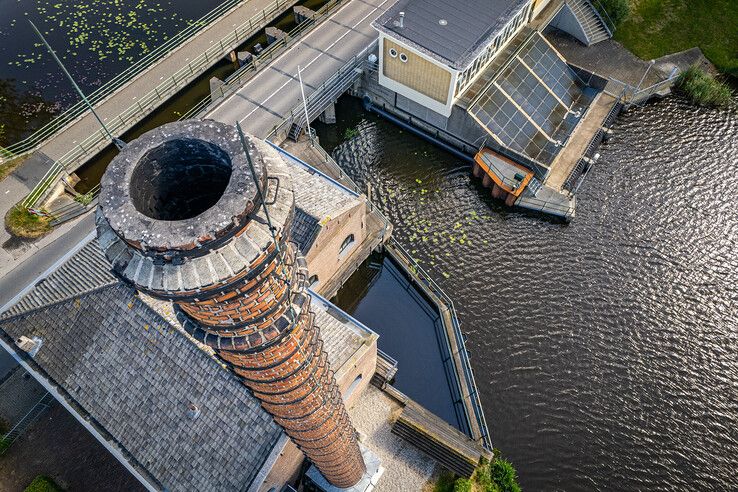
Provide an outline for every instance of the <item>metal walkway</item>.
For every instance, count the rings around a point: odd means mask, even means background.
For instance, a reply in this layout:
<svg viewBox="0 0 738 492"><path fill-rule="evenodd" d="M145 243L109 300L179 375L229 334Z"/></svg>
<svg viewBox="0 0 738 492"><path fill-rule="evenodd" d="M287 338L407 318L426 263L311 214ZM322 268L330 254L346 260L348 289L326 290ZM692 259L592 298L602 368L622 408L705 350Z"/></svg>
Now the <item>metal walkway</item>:
<svg viewBox="0 0 738 492"><path fill-rule="evenodd" d="M231 124L239 121L247 131L261 138L266 138L291 117L291 112L302 103L297 72L300 64L306 97L315 101L314 95L330 80L335 79L335 75L343 71L354 62L358 66L379 36L370 24L393 4L393 0L350 0L329 18L292 46L289 50L271 62L270 66L257 74L235 93L227 97L203 117Z"/></svg>

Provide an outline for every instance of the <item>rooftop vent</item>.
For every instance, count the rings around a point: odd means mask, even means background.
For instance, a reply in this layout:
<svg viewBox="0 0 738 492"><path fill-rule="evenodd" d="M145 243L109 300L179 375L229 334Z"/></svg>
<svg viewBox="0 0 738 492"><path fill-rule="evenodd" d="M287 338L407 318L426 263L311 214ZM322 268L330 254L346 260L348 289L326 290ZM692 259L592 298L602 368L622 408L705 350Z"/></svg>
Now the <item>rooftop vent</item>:
<svg viewBox="0 0 738 492"><path fill-rule="evenodd" d="M43 343L42 339L38 337L28 338L30 337L22 336L16 341L16 345L22 350L27 353L32 357L36 355L40 349Z"/></svg>
<svg viewBox="0 0 738 492"><path fill-rule="evenodd" d="M399 28L403 28L404 26L404 20L405 12L403 11L401 12L399 12L399 19L395 21L394 20L394 25Z"/></svg>
<svg viewBox="0 0 738 492"><path fill-rule="evenodd" d="M442 26L446 26L448 23L449 22L445 19L439 19L438 23Z"/></svg>
<svg viewBox="0 0 738 492"><path fill-rule="evenodd" d="M201 413L201 411L198 406L193 403L189 403L186 415L190 420L194 420L198 418Z"/></svg>

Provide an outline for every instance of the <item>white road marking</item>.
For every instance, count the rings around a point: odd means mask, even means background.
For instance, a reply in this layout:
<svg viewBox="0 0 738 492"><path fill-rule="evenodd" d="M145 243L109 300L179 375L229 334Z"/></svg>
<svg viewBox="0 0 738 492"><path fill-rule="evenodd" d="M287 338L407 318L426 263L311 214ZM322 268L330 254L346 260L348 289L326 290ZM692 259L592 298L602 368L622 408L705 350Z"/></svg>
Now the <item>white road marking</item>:
<svg viewBox="0 0 738 492"><path fill-rule="evenodd" d="M349 29L326 48L322 50L328 52L346 36L354 31L355 28L361 24L390 0L385 0L359 20ZM259 101L261 106L284 89L288 84L296 82L292 79L289 79L266 98ZM321 52L307 64L303 66L301 65L303 71L325 54ZM251 81L249 83L220 104L219 108L227 106L224 103L240 93L243 89L249 85ZM258 106L237 122L241 123L255 112L263 108ZM314 30L294 47L299 47L299 45L304 44L307 39L313 34L317 33L319 30ZM271 65L276 65L281 58L293 52L289 50L273 61ZM216 108L213 112L214 114L217 110ZM337 15L340 10L334 14Z"/></svg>

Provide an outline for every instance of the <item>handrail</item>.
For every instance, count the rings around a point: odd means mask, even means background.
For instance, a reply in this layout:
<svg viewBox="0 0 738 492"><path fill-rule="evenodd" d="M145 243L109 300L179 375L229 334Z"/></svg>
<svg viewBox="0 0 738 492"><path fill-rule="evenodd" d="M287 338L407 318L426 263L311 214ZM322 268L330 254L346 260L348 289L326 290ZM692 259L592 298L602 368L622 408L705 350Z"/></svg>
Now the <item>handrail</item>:
<svg viewBox="0 0 738 492"><path fill-rule="evenodd" d="M260 71L268 61L281 54L283 50L298 41L308 32L328 18L338 6L346 0L331 0L325 4L311 17L298 24L283 37L270 44L265 50L258 55L253 57L251 61L238 69L225 80L223 84L197 103L179 118L181 120L195 117L206 110L211 104L215 104L218 100L240 89L244 83Z"/></svg>
<svg viewBox="0 0 738 492"><path fill-rule="evenodd" d="M311 94L306 99L306 104L309 106L322 96L323 91L334 84L338 80L349 72L358 68L362 68L367 61L365 55L377 46L379 41L375 40L350 60ZM290 126L296 121L301 121L305 118L303 104L299 103L294 106L290 111L288 116L283 119L278 125L275 125L271 132L266 137L267 140L271 140L277 136L281 129L288 125Z"/></svg>
<svg viewBox="0 0 738 492"><path fill-rule="evenodd" d="M271 14L277 13L290 0L275 0L271 5L235 29L217 43L213 45L191 61L129 107L108 123L108 128L113 134L118 133L142 113L148 114L159 102L168 98L209 67L212 60L220 59L225 52L234 44L253 35L254 29L259 29L268 24ZM96 153L109 145L106 133L101 129L94 132L61 157L49 170L42 180L22 203L26 207L33 206L62 172L81 157Z"/></svg>
<svg viewBox="0 0 738 492"><path fill-rule="evenodd" d="M111 79L90 93L87 97L93 105L101 101L158 61L165 55L178 48L182 42L193 36L210 25L212 21L230 13L246 0L227 0L190 24ZM83 101L79 101L24 139L4 148L2 152L7 152L11 156L21 154L31 150L65 126L87 113L87 106Z"/></svg>
<svg viewBox="0 0 738 492"><path fill-rule="evenodd" d="M600 19L605 27L609 32L610 38L614 35L617 26L616 25L603 5L599 0L585 0L591 5L595 13ZM608 19L606 20L602 17L602 13ZM592 5L593 1L597 5Z"/></svg>
<svg viewBox="0 0 738 492"><path fill-rule="evenodd" d="M484 447L491 450L492 445L486 420L481 404L476 383L469 359L463 335L453 301L407 251L392 237L388 244L399 258L411 267L411 272L415 278L421 282L442 302L452 321L452 330L459 347L456 353L460 358L462 363L462 374L470 391L468 398L481 433L482 442Z"/></svg>

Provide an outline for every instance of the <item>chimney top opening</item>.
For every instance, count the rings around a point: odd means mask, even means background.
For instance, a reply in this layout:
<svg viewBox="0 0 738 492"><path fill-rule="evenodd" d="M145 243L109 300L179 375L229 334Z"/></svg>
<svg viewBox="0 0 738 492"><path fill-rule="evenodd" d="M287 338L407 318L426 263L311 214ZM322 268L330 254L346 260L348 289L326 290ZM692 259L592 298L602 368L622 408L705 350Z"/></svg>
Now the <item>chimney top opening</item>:
<svg viewBox="0 0 738 492"><path fill-rule="evenodd" d="M147 152L139 161L132 173L129 191L134 207L141 213L153 219L165 221L175 221L193 218L214 206L222 196L228 185L232 171L232 164L228 153L218 146L199 139L191 138L176 138L165 142Z"/></svg>

